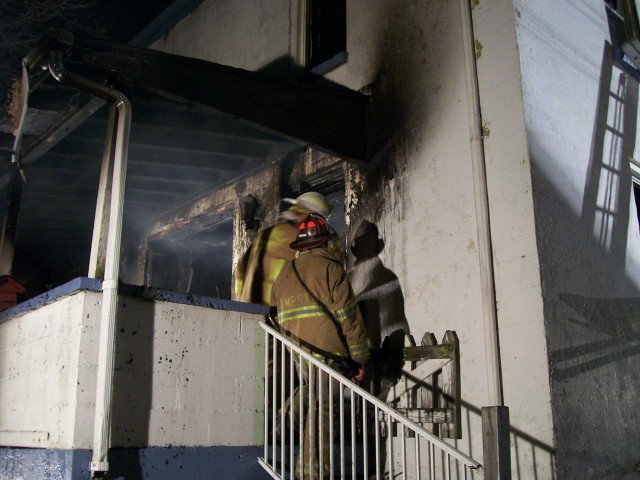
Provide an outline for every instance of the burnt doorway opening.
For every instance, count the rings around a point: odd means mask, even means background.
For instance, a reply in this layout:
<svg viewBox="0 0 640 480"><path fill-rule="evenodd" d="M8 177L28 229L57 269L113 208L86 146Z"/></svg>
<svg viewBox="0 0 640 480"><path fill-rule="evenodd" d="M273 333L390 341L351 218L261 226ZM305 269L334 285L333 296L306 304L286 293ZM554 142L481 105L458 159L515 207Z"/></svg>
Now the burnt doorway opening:
<svg viewBox="0 0 640 480"><path fill-rule="evenodd" d="M163 239L149 242L149 254L147 258L147 285L157 288L192 294L225 299L231 298L233 225L232 211L215 224L178 239Z"/></svg>

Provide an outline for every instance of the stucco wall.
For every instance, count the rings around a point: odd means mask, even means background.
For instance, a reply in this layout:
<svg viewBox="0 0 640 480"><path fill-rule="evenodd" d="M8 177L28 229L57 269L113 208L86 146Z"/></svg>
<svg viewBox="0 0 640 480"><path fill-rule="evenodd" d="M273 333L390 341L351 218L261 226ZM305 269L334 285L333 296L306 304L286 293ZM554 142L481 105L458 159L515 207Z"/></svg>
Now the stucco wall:
<svg viewBox="0 0 640 480"><path fill-rule="evenodd" d="M167 52L206 60L238 68L250 70L267 69L276 73L286 73L290 65L288 60L290 35L289 14L289 0L244 0L240 2L232 0L205 0L199 7L151 47Z"/></svg>
<svg viewBox="0 0 640 480"><path fill-rule="evenodd" d="M151 301L120 294L116 342L112 447L197 446L254 446L262 443L262 423L263 334L258 325L261 315L161 301ZM9 447L45 447L49 449L91 449L93 436L95 381L101 294L96 292L78 292L0 323L0 444Z"/></svg>
<svg viewBox="0 0 640 480"><path fill-rule="evenodd" d="M262 444L263 381L264 369L263 333L258 324L262 317L257 315L164 302L146 302L134 299L121 299L122 320L118 327L117 373L114 386L114 421L113 444L119 446L208 446L212 445L243 446Z"/></svg>
<svg viewBox="0 0 640 480"><path fill-rule="evenodd" d="M553 412L559 478L577 479L636 478L640 437L637 433L640 359L638 352L638 316L640 277L640 236L631 186L628 158L634 156L637 143L638 84L613 63L604 1L528 2L518 0L514 2L517 14L517 29L525 104L527 133L532 167L537 235L543 283L544 303L551 371Z"/></svg>
<svg viewBox="0 0 640 480"><path fill-rule="evenodd" d="M80 293L42 307L36 312L27 313L0 324L0 445L7 446L61 448L72 448L74 443L76 408L81 408L78 393L84 388L77 385L79 377L85 375L81 371L87 365L81 365L79 353L82 340L84 320L87 316L95 318L94 312L85 303L85 294Z"/></svg>

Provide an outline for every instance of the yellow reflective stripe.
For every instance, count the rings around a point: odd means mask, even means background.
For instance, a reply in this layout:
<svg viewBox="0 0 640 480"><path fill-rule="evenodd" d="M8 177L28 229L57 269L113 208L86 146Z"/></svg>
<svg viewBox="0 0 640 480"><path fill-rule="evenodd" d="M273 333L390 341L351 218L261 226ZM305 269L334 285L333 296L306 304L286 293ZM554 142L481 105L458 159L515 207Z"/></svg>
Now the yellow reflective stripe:
<svg viewBox="0 0 640 480"><path fill-rule="evenodd" d="M279 316L278 315L278 320L280 324L281 325L294 320L304 319L305 318L318 317L320 313L315 313L311 313L301 314L287 318L283 318Z"/></svg>
<svg viewBox="0 0 640 480"><path fill-rule="evenodd" d="M322 308L318 304L279 311L278 317L281 323L300 318L307 318L313 316L326 316L326 315ZM346 320L354 316L358 308L356 302L351 302L343 308L336 310L330 310L338 322L342 323Z"/></svg>
<svg viewBox="0 0 640 480"><path fill-rule="evenodd" d="M341 323L355 314L357 310L357 305L355 302L351 302L344 307L333 312L339 322Z"/></svg>
<svg viewBox="0 0 640 480"><path fill-rule="evenodd" d="M357 356L364 353L368 353L369 347L367 340L363 342L353 345L349 345L349 349L352 355L353 356Z"/></svg>
<svg viewBox="0 0 640 480"><path fill-rule="evenodd" d="M311 351L311 355L316 358L320 359L325 363L329 365L331 365L335 359L329 358L328 358L324 355L312 352ZM335 352L326 352L331 355L343 358L347 358L350 356L349 355L342 352L337 352L333 351Z"/></svg>
<svg viewBox="0 0 640 480"><path fill-rule="evenodd" d="M240 279L236 279L235 286L235 294L239 296L242 291L244 284L244 280Z"/></svg>
<svg viewBox="0 0 640 480"><path fill-rule="evenodd" d="M316 305L312 305L310 306L300 307L293 309L284 310L278 312L278 318L280 324L293 320L301 318L305 318L319 316L324 315L320 307Z"/></svg>

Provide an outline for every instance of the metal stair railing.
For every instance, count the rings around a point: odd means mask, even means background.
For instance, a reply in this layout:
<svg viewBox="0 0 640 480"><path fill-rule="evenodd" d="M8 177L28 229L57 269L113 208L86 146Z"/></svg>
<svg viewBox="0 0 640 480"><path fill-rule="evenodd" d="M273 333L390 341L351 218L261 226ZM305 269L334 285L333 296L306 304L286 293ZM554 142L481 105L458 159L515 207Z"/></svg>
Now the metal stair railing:
<svg viewBox="0 0 640 480"><path fill-rule="evenodd" d="M262 321L265 337L264 452L258 463L276 480L348 479L381 480L400 478L407 480L445 480L482 478L482 466L477 462L405 416L302 349L296 344ZM319 414L323 406L331 413L324 416ZM305 379L296 386L296 378L301 376ZM385 433L381 432L380 421L384 422ZM297 461L303 468L296 469Z"/></svg>

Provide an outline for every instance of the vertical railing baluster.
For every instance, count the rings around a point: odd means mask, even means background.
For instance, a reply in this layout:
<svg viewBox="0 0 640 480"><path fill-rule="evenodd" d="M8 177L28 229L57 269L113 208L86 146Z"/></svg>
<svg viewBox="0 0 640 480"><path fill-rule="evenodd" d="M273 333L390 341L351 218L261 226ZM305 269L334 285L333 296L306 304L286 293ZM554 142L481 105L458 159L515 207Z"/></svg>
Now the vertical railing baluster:
<svg viewBox="0 0 640 480"><path fill-rule="evenodd" d="M281 473L284 479L285 471L285 455L286 451L285 446L285 428L284 430L285 418L284 404L285 400L285 371L286 373L285 364L285 347L284 343L280 342L281 349L280 366L280 382L279 386L280 392L280 416L279 420L280 432L280 449ZM276 410L274 404L274 411Z"/></svg>
<svg viewBox="0 0 640 480"><path fill-rule="evenodd" d="M305 459L304 452L304 429L305 425L304 420L304 395L306 387L303 380L304 376L304 364L302 355L300 353L299 358L300 383L299 388L300 407L299 414L299 441L298 462L301 467L301 472L300 474L301 480L304 478L304 469L303 467ZM294 470L295 472L295 465Z"/></svg>
<svg viewBox="0 0 640 480"><path fill-rule="evenodd" d="M345 478L345 436L344 413L344 386L341 381L339 390L340 396L340 455L341 479L344 480Z"/></svg>
<svg viewBox="0 0 640 480"><path fill-rule="evenodd" d="M350 409L351 419L351 452L352 474L352 478L355 479L356 477L356 415L355 394L353 390L354 389L350 389L350 401L351 405Z"/></svg>
<svg viewBox="0 0 640 480"><path fill-rule="evenodd" d="M367 400L362 397L362 426L363 460L363 479L366 480L369 478L368 459L368 435L367 412Z"/></svg>
<svg viewBox="0 0 640 480"><path fill-rule="evenodd" d="M329 454L330 476L330 480L334 480L334 469L335 471L334 461L334 398L333 388L334 382L330 377L329 382L329 409L330 413L329 420L329 436L330 440L329 445Z"/></svg>
<svg viewBox="0 0 640 480"><path fill-rule="evenodd" d="M393 420L391 414L388 417L388 428L389 450L388 448L389 454L389 478L392 479L394 478L394 464L393 433Z"/></svg>
<svg viewBox="0 0 640 480"><path fill-rule="evenodd" d="M435 448L434 444L430 441L429 444L429 453L430 475L430 480L435 480Z"/></svg>
<svg viewBox="0 0 640 480"><path fill-rule="evenodd" d="M294 478L295 462L294 454L295 452L295 442L294 435L295 431L294 426L294 378L295 380L294 372L295 368L294 361L294 353L291 349L289 359L289 373L290 377L289 386L289 455L289 478Z"/></svg>
<svg viewBox="0 0 640 480"><path fill-rule="evenodd" d="M264 382L264 461L268 463L268 430L269 420L268 416L269 414L268 409L269 387L269 377L268 373L269 357L269 347L270 337L269 332L265 329L265 347Z"/></svg>
<svg viewBox="0 0 640 480"><path fill-rule="evenodd" d="M446 453L445 458L446 465L444 466L445 474L445 480L450 480L451 478L451 457L449 453Z"/></svg>
<svg viewBox="0 0 640 480"><path fill-rule="evenodd" d="M416 480L421 480L421 462L420 441L420 437L416 432L415 439L415 449L416 455L415 453L416 461Z"/></svg>
<svg viewBox="0 0 640 480"><path fill-rule="evenodd" d="M314 466L316 457L316 452L315 421L317 414L315 395L315 381L314 368L311 362L309 362L308 376L309 380L309 387L308 414L307 416L309 433L308 444L308 455L307 462L309 465L309 476L310 480L314 480L315 474L315 470Z"/></svg>
<svg viewBox="0 0 640 480"><path fill-rule="evenodd" d="M403 479L407 479L406 471L407 469L407 463L406 440L406 428L404 424L402 424L401 435L401 447L402 467Z"/></svg>
<svg viewBox="0 0 640 480"><path fill-rule="evenodd" d="M275 472L276 468L276 419L277 413L275 408L277 395L276 397L277 359L277 341L276 337L273 337L273 341L271 345L272 352L271 371L272 391L270 419L272 431L272 466Z"/></svg>
<svg viewBox="0 0 640 480"><path fill-rule="evenodd" d="M376 479L382 479L381 462L380 439L380 428L379 417L380 411L378 406L375 406L374 409L375 434L375 441L376 463Z"/></svg>
<svg viewBox="0 0 640 480"><path fill-rule="evenodd" d="M324 404L322 380L323 371L318 368L318 403L319 407L318 418L319 427L318 438L319 438L318 453L319 479L323 478L324 471L323 467L324 463L324 448L323 433L324 435L323 420Z"/></svg>

